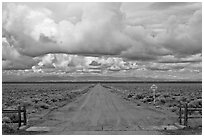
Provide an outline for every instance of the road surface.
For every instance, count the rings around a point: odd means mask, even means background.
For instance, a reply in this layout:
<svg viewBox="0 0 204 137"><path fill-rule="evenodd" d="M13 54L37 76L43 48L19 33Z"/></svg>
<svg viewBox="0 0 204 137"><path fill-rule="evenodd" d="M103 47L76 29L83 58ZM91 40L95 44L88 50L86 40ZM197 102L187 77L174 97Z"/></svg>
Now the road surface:
<svg viewBox="0 0 204 137"><path fill-rule="evenodd" d="M141 106L137 106L136 104L127 101L121 98L117 95L109 91L110 89L104 87L98 84L84 95L80 96L75 102L70 103L65 106L54 111L48 115L44 123L40 124L36 126L43 127L49 127L51 131L45 134L161 134L157 131L152 127L164 125L173 124L172 118L170 114L158 111Z"/></svg>

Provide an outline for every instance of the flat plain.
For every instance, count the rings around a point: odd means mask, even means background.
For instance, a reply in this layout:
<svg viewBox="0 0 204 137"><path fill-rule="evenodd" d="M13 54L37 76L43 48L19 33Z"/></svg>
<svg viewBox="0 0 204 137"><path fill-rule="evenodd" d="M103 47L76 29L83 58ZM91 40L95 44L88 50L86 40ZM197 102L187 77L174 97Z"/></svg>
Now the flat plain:
<svg viewBox="0 0 204 137"><path fill-rule="evenodd" d="M172 125L178 121L178 102L188 102L191 107L202 107L202 87L200 83L193 83L189 84L183 83L157 83L158 88L156 92L156 106L153 105L153 95L150 88L152 84L150 83L135 83L127 84L129 83L117 84L113 83L101 84L56 84L7 84L3 85L3 109L9 109L14 108L19 104L28 106L28 122L29 126L50 127L52 131L45 134L163 134L156 129L165 126ZM200 119L198 120L189 121L190 126L194 127L203 125ZM193 115L201 115L200 113L190 114Z"/></svg>

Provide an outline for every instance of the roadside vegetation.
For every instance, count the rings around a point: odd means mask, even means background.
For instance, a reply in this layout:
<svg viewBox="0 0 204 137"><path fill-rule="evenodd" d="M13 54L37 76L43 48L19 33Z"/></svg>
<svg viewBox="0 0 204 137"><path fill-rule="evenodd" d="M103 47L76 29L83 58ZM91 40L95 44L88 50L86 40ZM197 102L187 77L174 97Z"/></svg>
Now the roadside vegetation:
<svg viewBox="0 0 204 137"><path fill-rule="evenodd" d="M202 108L202 84L195 84L189 83L190 84L174 83L161 83L157 84L158 88L156 92L155 107L158 108L164 108L170 112L174 112L177 116L179 113L179 104L181 101L181 104L188 103L189 108ZM111 83L113 84L105 84L106 87L113 89L115 89L111 91L121 95L124 99L129 100L134 102L137 101L136 105L139 106L143 104L145 104L149 106L153 105L154 99L153 95L153 91L150 88L152 84L147 84L143 83L137 84L139 83L131 84L125 84L127 83L121 84L115 84ZM199 130L202 126L202 120L200 119L189 119L189 128L196 129L194 128L199 128ZM202 114L203 113L194 111L188 115L193 116L202 116Z"/></svg>
<svg viewBox="0 0 204 137"><path fill-rule="evenodd" d="M89 84L7 84L3 84L2 101L2 108L6 110L17 110L18 105L22 106L26 106L28 122L29 125L35 124L33 123L37 122L41 122L37 120L41 119L42 121L42 117L51 111L68 103L74 100L76 97L85 93L89 90L86 90L93 85ZM2 116L2 132L5 134L12 134L16 132L17 132L18 124L14 124L15 121L18 121L18 115L14 113L3 113Z"/></svg>

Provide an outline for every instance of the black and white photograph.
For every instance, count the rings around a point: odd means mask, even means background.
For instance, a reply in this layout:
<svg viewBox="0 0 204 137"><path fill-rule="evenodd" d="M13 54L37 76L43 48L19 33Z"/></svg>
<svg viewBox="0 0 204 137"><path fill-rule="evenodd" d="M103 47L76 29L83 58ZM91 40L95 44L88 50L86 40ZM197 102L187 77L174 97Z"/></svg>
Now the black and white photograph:
<svg viewBox="0 0 204 137"><path fill-rule="evenodd" d="M2 135L202 135L202 2L124 2L31 2L6 2L2 2L2 92Z"/></svg>

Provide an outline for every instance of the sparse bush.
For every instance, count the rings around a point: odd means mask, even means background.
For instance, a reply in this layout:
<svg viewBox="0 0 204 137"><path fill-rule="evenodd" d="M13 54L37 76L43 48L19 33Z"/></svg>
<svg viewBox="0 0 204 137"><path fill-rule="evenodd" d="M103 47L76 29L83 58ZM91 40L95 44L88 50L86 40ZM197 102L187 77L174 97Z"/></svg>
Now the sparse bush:
<svg viewBox="0 0 204 137"><path fill-rule="evenodd" d="M177 112L178 108L179 107L172 107L170 108L172 112Z"/></svg>
<svg viewBox="0 0 204 137"><path fill-rule="evenodd" d="M200 112L198 111L194 111L193 114L196 115L200 115Z"/></svg>
<svg viewBox="0 0 204 137"><path fill-rule="evenodd" d="M132 94L128 94L127 98L131 98L133 95Z"/></svg>
<svg viewBox="0 0 204 137"><path fill-rule="evenodd" d="M10 122L14 122L18 121L18 114L14 113L8 113L4 114L3 118L6 117L10 119ZM2 118L2 120L3 120L3 119Z"/></svg>
<svg viewBox="0 0 204 137"><path fill-rule="evenodd" d="M180 96L180 93L175 93L177 92L173 93L174 96Z"/></svg>
<svg viewBox="0 0 204 137"><path fill-rule="evenodd" d="M173 97L170 99L174 100L177 98Z"/></svg>
<svg viewBox="0 0 204 137"><path fill-rule="evenodd" d="M168 104L168 107L172 107L173 105L172 104Z"/></svg>
<svg viewBox="0 0 204 137"><path fill-rule="evenodd" d="M186 102L187 100L187 98L183 96L181 97L180 97L179 101L181 101Z"/></svg>
<svg viewBox="0 0 204 137"><path fill-rule="evenodd" d="M144 97L144 96L140 94L136 94L138 95L135 95L135 99L143 99Z"/></svg>
<svg viewBox="0 0 204 137"><path fill-rule="evenodd" d="M145 103L147 102L148 98L146 98L146 97L142 99L142 102Z"/></svg>
<svg viewBox="0 0 204 137"><path fill-rule="evenodd" d="M160 98L160 103L165 104L166 102L165 98Z"/></svg>
<svg viewBox="0 0 204 137"><path fill-rule="evenodd" d="M150 95L147 97L152 98L153 98L153 95Z"/></svg>
<svg viewBox="0 0 204 137"><path fill-rule="evenodd" d="M190 105L188 106L193 108L200 107L201 109L202 105L202 100L200 99L196 100L191 101L188 105Z"/></svg>
<svg viewBox="0 0 204 137"><path fill-rule="evenodd" d="M2 118L2 122L5 123L11 123L11 119L9 117L5 116Z"/></svg>
<svg viewBox="0 0 204 137"><path fill-rule="evenodd" d="M202 99L202 97L201 96L197 96L197 99Z"/></svg>
<svg viewBox="0 0 204 137"><path fill-rule="evenodd" d="M29 106L32 106L33 104L32 99L30 98L25 98L21 100L19 100L19 104L22 106L27 106L25 107Z"/></svg>
<svg viewBox="0 0 204 137"><path fill-rule="evenodd" d="M147 100L147 102L151 102L155 99L151 98L147 98L146 102Z"/></svg>
<svg viewBox="0 0 204 137"><path fill-rule="evenodd" d="M155 97L159 97L161 94L160 93L156 93Z"/></svg>
<svg viewBox="0 0 204 137"><path fill-rule="evenodd" d="M52 98L51 101L53 102L57 102L59 100L55 98Z"/></svg>
<svg viewBox="0 0 204 137"><path fill-rule="evenodd" d="M36 108L40 108L47 109L51 106L49 104L42 102L38 103L40 104L35 105Z"/></svg>
<svg viewBox="0 0 204 137"><path fill-rule="evenodd" d="M11 124L3 123L2 126L2 130L3 134L7 134L14 133L16 130L13 124Z"/></svg>
<svg viewBox="0 0 204 137"><path fill-rule="evenodd" d="M32 102L37 103L42 99L36 98L32 98Z"/></svg>
<svg viewBox="0 0 204 137"><path fill-rule="evenodd" d="M174 103L173 103L172 106L174 107L178 107L176 106L180 104Z"/></svg>
<svg viewBox="0 0 204 137"><path fill-rule="evenodd" d="M166 98L170 97L170 95L168 94L164 94L163 97Z"/></svg>

